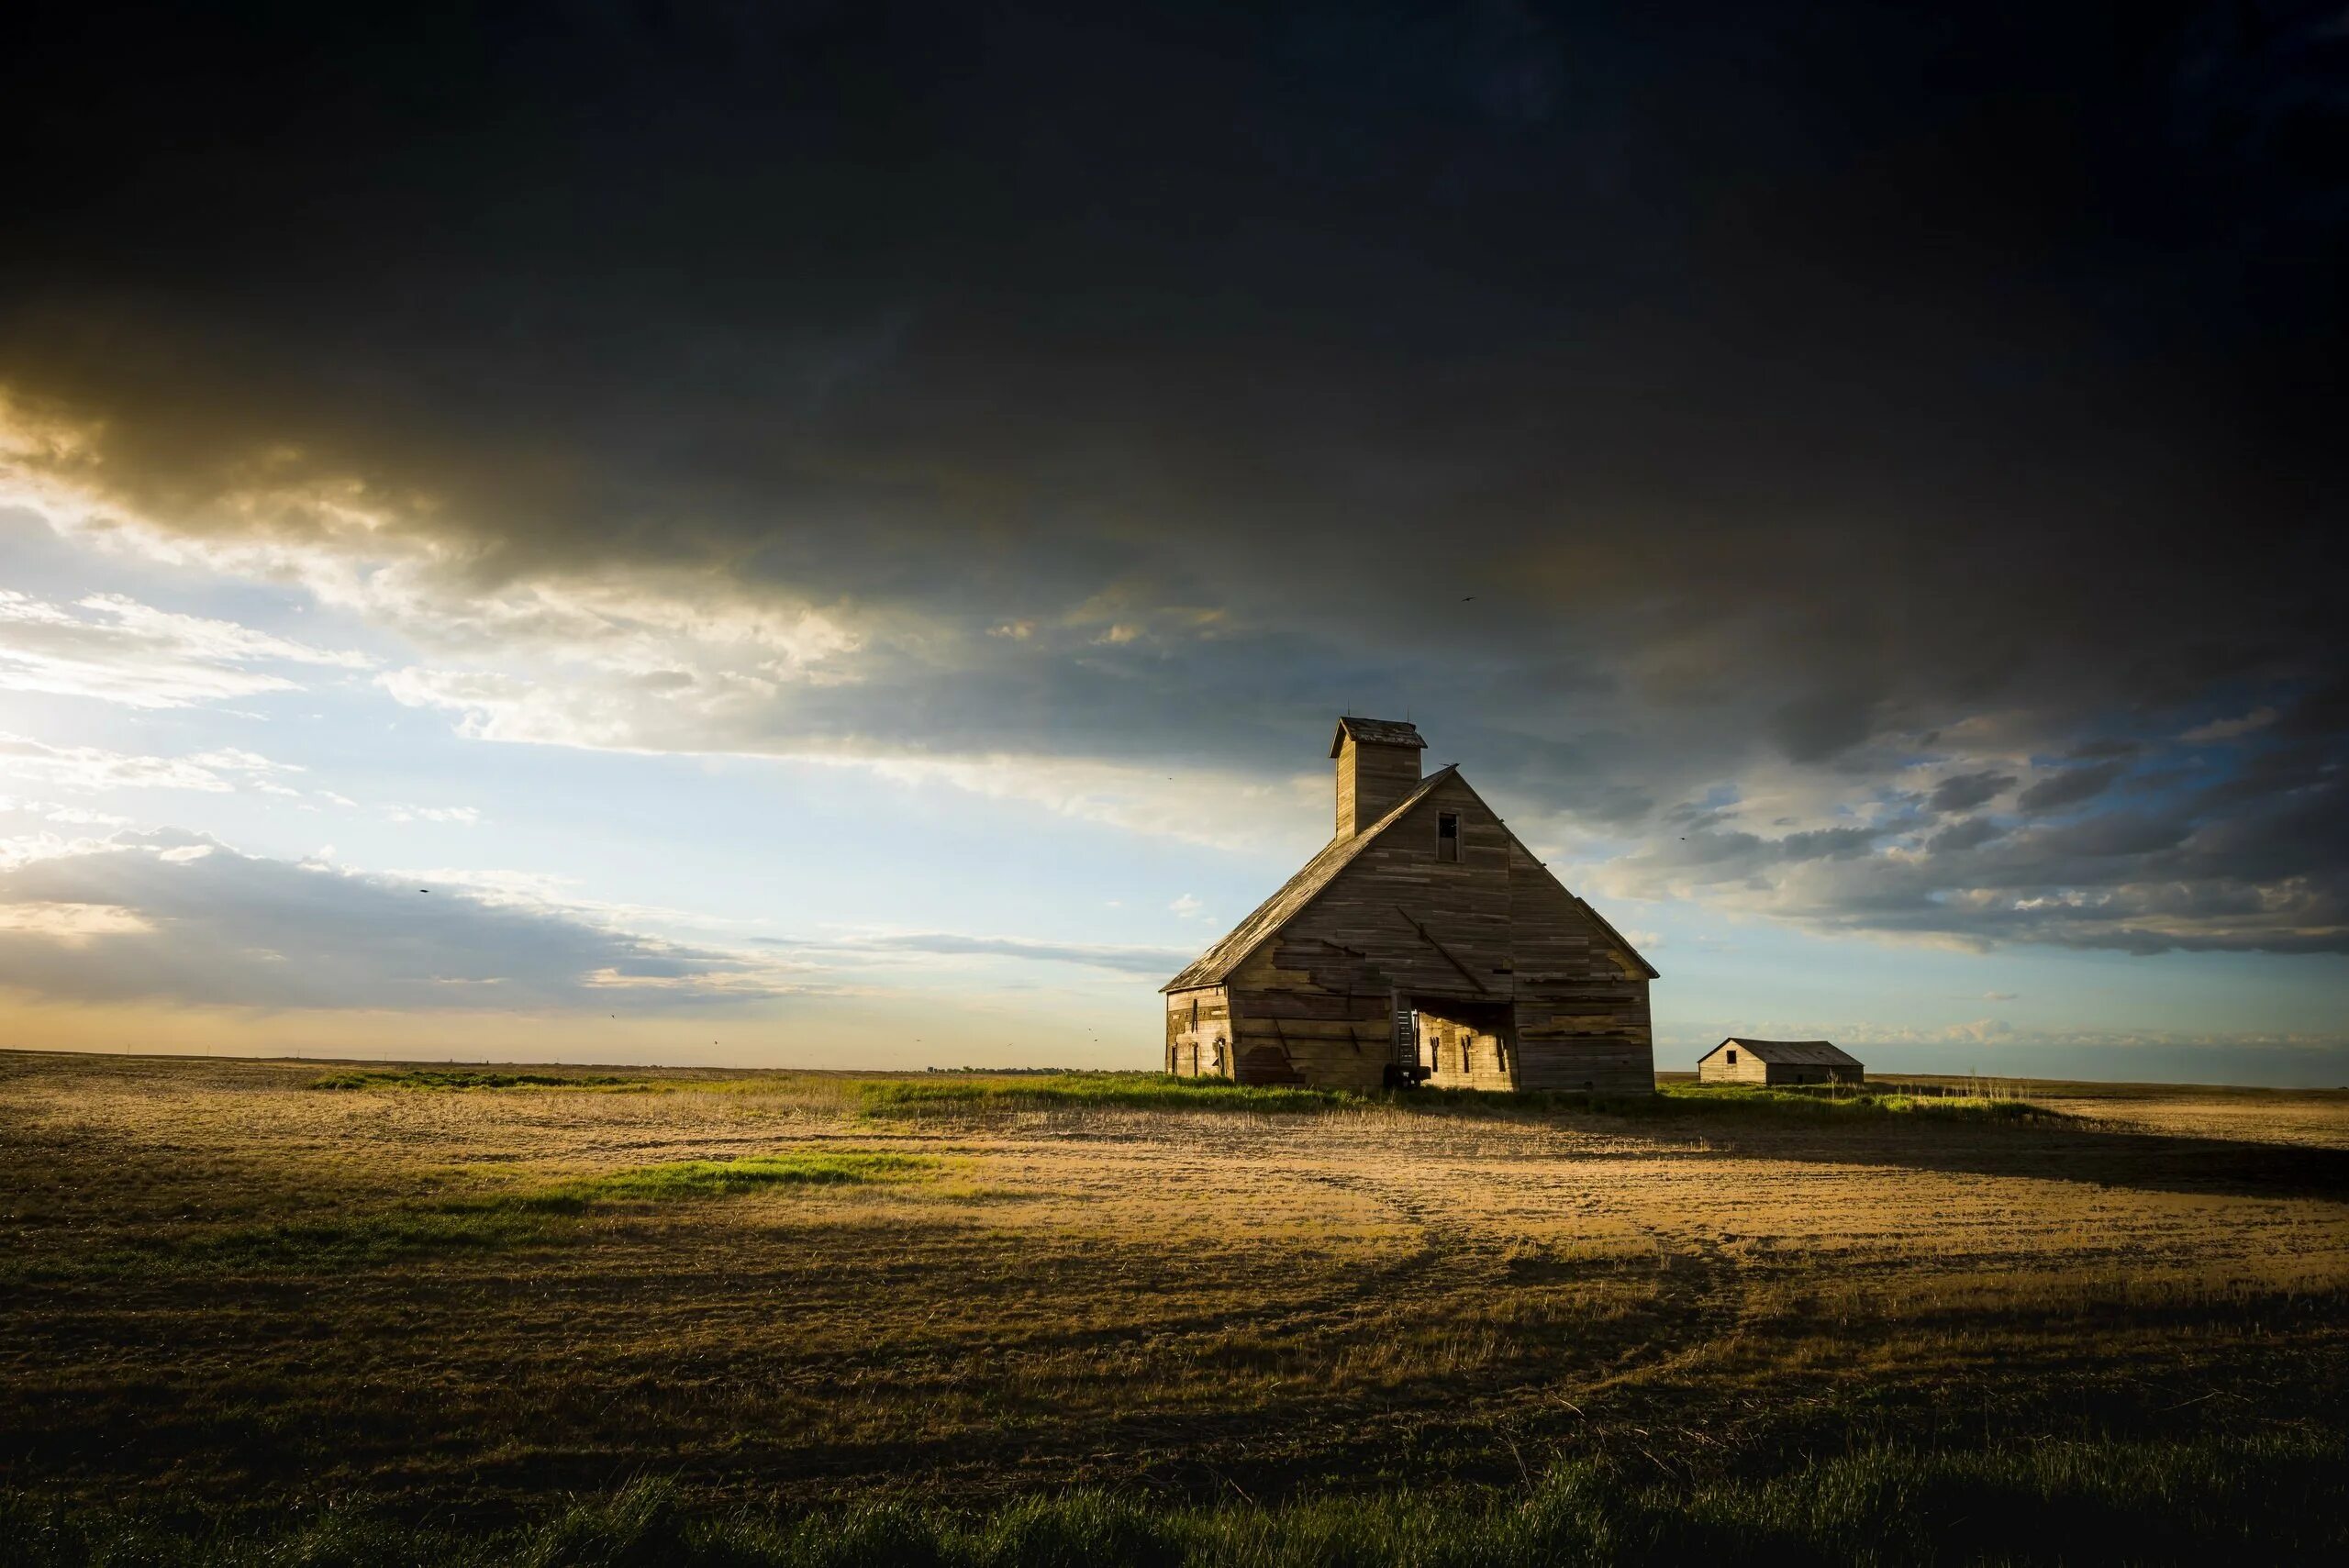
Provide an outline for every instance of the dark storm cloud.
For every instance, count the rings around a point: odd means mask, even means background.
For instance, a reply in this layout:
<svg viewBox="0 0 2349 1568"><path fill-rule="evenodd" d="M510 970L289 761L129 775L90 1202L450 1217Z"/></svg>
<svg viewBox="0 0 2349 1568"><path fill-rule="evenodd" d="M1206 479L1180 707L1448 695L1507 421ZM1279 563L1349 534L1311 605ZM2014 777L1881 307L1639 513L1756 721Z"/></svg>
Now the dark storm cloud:
<svg viewBox="0 0 2349 1568"><path fill-rule="evenodd" d="M1987 817L1972 817L1954 824L1933 834L1924 841L1926 849L1935 855L1952 854L1976 848L2000 835L2003 830L1998 823Z"/></svg>
<svg viewBox="0 0 2349 1568"><path fill-rule="evenodd" d="M1690 894L1831 931L1897 933L1983 945L2015 940L2151 953L2172 950L2349 952L2349 903L2337 868L2349 862L2349 777L2331 754L2281 745L2247 759L2242 777L2147 795L2119 789L2108 808L2051 819L2024 811L2002 819L1987 814L1932 832L1932 819L1894 814L1868 828L1769 840L1710 830L1648 848L1607 869L1609 882L1624 890Z"/></svg>
<svg viewBox="0 0 2349 1568"><path fill-rule="evenodd" d="M2015 775L1987 771L1954 775L1942 780L1932 792L1930 801L1931 808L1940 812L1963 812L1982 806L2013 786L2018 781Z"/></svg>
<svg viewBox="0 0 2349 1568"><path fill-rule="evenodd" d="M2323 7L1968 6L1962 15L1773 4L1596 15L1511 3L1442 8L1355 4L1261 13L1173 6L619 8L371 20L336 8L256 8L130 21L81 9L14 39L0 83L28 159L0 217L0 375L28 406L104 424L104 462L61 468L187 534L339 549L327 498L362 501L428 550L410 630L460 662L518 628L464 606L539 582L674 579L820 610L859 631L854 678L795 684L751 703L738 670L551 695L537 734L659 748L782 750L828 743L954 755L1006 751L1285 772L1332 707L1408 710L1483 780L1628 838L1769 760L1867 785L1942 733L1935 810L1977 809L2028 756L2081 761L2027 785L2026 809L2096 805L2133 747L2339 680L2343 201L2343 39ZM1801 825L1731 856L1776 867L1854 858ZM2199 836L2272 806L2257 791L2199 796ZM408 693L474 715L507 711L418 676ZM2281 873L2340 887L2338 857ZM2032 853L2022 833L1965 853ZM2337 757L2337 717L2309 743Z"/></svg>
<svg viewBox="0 0 2349 1568"><path fill-rule="evenodd" d="M2056 773L2020 793L2016 804L2026 812L2050 812L2087 801L2104 793L2121 776L2121 765L2116 762L2109 762Z"/></svg>

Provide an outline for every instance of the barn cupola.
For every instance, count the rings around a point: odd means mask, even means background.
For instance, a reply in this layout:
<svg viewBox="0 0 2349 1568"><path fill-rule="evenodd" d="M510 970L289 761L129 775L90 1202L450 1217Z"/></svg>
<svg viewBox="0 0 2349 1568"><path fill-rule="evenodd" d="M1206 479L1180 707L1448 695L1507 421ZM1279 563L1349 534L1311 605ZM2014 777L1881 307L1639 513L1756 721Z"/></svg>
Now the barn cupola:
<svg viewBox="0 0 2349 1568"><path fill-rule="evenodd" d="M1346 717L1340 718L1330 754L1335 762L1336 807L1334 830L1338 839L1350 839L1371 826L1419 785L1424 741L1411 723Z"/></svg>

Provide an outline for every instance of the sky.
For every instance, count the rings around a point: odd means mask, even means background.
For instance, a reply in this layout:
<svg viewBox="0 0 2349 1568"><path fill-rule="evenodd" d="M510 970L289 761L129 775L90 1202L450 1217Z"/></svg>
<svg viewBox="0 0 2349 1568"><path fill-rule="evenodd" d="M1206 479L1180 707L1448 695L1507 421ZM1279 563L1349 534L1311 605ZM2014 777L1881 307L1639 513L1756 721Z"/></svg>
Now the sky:
<svg viewBox="0 0 2349 1568"><path fill-rule="evenodd" d="M29 1048L807 1066L1156 1065L1162 984L1327 839L1335 716L1405 717L1653 962L1658 1064L1675 1068L1728 1033L1834 1038L1896 1071L2349 1084L2349 23L2337 6L716 6L37 8L0 59L10 174L0 211L0 1044Z"/></svg>

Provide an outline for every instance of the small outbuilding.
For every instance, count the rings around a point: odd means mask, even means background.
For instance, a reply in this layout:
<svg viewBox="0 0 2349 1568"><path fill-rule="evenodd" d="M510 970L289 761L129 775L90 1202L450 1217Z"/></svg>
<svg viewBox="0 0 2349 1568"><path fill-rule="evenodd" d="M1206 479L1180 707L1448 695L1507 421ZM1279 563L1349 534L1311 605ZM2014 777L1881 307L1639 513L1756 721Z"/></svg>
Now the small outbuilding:
<svg viewBox="0 0 2349 1568"><path fill-rule="evenodd" d="M1826 1040L1789 1041L1731 1038L1725 1040L1700 1058L1698 1067L1699 1082L1769 1084L1865 1082L1863 1063Z"/></svg>

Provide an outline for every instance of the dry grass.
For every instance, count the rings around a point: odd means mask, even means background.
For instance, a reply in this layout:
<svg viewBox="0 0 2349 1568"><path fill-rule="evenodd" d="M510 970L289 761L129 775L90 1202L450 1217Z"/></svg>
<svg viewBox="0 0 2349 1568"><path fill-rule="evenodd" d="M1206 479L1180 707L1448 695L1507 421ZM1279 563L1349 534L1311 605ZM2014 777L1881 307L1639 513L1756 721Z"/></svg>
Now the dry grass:
<svg viewBox="0 0 2349 1568"><path fill-rule="evenodd" d="M1761 1478L1859 1442L1939 1449L2055 1438L2246 1440L2338 1429L2349 1357L2349 1098L2071 1092L2057 1106L2093 1119L2044 1123L1904 1115L1731 1116L1670 1103L1635 1118L1553 1106L1323 1104L1306 1116L1233 1102L1213 1116L1116 1093L921 1094L854 1074L506 1072L562 1082L440 1086L383 1080L322 1092L317 1064L2 1054L0 1077L0 1484L63 1500L341 1497L489 1524L651 1473L696 1507L913 1497L967 1503L1102 1484L1200 1500L1521 1483L1529 1470L1593 1460L1654 1485Z"/></svg>

